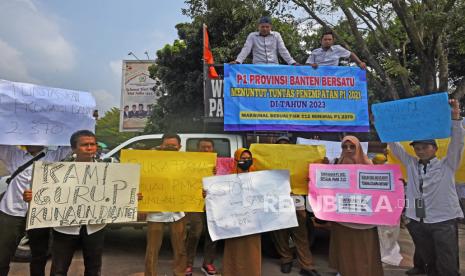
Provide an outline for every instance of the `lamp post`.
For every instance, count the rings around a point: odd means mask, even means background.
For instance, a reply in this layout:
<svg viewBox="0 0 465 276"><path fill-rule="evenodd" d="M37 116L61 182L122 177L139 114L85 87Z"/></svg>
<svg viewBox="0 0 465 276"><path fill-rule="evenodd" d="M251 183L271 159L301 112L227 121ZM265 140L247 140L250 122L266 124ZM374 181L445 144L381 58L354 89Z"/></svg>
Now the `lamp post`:
<svg viewBox="0 0 465 276"><path fill-rule="evenodd" d="M150 57L147 50L143 53L147 56L147 60L150 60Z"/></svg>
<svg viewBox="0 0 465 276"><path fill-rule="evenodd" d="M131 51L127 54L130 55L134 56L139 62L141 60Z"/></svg>

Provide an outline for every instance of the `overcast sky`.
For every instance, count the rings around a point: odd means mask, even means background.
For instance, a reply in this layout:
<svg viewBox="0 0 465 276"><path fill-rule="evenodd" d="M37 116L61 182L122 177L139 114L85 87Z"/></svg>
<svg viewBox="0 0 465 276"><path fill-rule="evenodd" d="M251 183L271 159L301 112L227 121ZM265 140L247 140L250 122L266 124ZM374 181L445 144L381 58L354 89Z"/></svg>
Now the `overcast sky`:
<svg viewBox="0 0 465 276"><path fill-rule="evenodd" d="M121 86L121 59L135 59L127 54L132 51L141 59L146 59L144 52L148 50L149 55L153 60L156 51L168 43L172 43L178 37L174 26L178 23L191 21L181 14L181 10L185 5L183 0L66 0L0 0L0 79L38 84L47 86L92 92L96 99L98 108L101 114L113 106L119 106Z"/></svg>

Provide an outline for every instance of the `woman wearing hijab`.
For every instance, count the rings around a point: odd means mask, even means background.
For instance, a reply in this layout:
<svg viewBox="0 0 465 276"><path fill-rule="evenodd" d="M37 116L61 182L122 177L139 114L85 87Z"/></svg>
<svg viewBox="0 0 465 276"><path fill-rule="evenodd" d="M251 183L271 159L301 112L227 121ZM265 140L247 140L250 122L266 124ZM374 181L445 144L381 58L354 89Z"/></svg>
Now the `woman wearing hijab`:
<svg viewBox="0 0 465 276"><path fill-rule="evenodd" d="M253 234L250 235L227 239L225 240L223 262L223 276L236 276L240 275L255 276L261 276L261 241L260 234ZM234 155L236 165L231 173L245 173L254 171L252 155L248 149L241 148L236 151Z"/></svg>
<svg viewBox="0 0 465 276"><path fill-rule="evenodd" d="M341 276L384 276L381 260L378 234L375 225L369 225L350 223L339 223L333 222L331 226L331 233L329 257L329 262L330 266L338 271ZM372 161L368 157L363 151L359 140L353 136L345 136L341 142L342 152L340 158L336 159L336 164L356 164L371 165Z"/></svg>

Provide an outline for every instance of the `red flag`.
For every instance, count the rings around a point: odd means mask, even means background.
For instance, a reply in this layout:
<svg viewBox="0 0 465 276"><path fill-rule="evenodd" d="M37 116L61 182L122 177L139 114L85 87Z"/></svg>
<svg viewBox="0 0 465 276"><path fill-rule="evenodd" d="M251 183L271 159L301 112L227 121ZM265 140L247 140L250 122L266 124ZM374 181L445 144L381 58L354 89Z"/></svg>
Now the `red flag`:
<svg viewBox="0 0 465 276"><path fill-rule="evenodd" d="M207 29L207 27L204 23L203 28L203 36L204 40L203 55L204 63L205 63L209 65L208 69L208 73L209 77L210 78L214 79L219 78L218 74L213 66L214 62L213 56L210 48L209 39Z"/></svg>

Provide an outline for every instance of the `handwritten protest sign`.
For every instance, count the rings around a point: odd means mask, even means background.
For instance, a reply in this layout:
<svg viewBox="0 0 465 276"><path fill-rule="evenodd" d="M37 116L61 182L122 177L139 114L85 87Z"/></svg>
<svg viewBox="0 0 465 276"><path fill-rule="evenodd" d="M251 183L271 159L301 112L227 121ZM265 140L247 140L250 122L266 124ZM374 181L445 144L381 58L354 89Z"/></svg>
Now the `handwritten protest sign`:
<svg viewBox="0 0 465 276"><path fill-rule="evenodd" d="M439 159L442 159L446 157L449 143L450 141L450 137L445 139L435 139L438 146L438 149L435 156ZM388 164L396 164L400 165L403 178L406 180L408 179L407 173L405 167L402 162L395 157L392 153L388 153ZM461 164L457 170L455 176L456 183L465 183L465 158L462 158ZM416 156L412 146L409 145L411 141L406 142L401 142L402 145L407 152L412 156ZM465 144L465 139L464 142Z"/></svg>
<svg viewBox="0 0 465 276"><path fill-rule="evenodd" d="M341 143L332 141L320 140L307 139L299 137L298 137L296 142L297 144L310 145L318 145L325 146L326 150L326 157L331 160L340 157L342 152ZM363 150L366 155L368 151L368 142L361 142L361 145Z"/></svg>
<svg viewBox="0 0 465 276"><path fill-rule="evenodd" d="M226 175L231 173L235 167L235 162L233 158L223 157L219 157L217 158L216 169L216 175Z"/></svg>
<svg viewBox="0 0 465 276"><path fill-rule="evenodd" d="M75 131L83 129L94 131L95 127L95 119L91 116L96 104L95 100L91 94L86 92L46 87L37 85L0 80L0 144L19 145L69 145L69 138Z"/></svg>
<svg viewBox="0 0 465 276"><path fill-rule="evenodd" d="M250 148L254 159L254 165L257 170L286 169L290 171L290 180L292 193L298 195L308 195L308 163L321 163L325 155L325 149L321 146L295 145L291 144L252 144Z"/></svg>
<svg viewBox="0 0 465 276"><path fill-rule="evenodd" d="M448 96L446 92L424 96L399 100L372 105L372 109L375 119L375 126L378 134L382 142L390 142L444 138L449 137L451 133L451 114L450 107L448 103Z"/></svg>
<svg viewBox="0 0 465 276"><path fill-rule="evenodd" d="M204 208L204 201L202 195L202 177L213 175L213 169L216 163L216 153L189 152L156 151L154 150L123 150L121 154L121 162L137 163L141 165L141 184L140 188L143 198L139 203L139 211L144 212L161 211L174 212L178 211L195 212L203 212Z"/></svg>
<svg viewBox="0 0 465 276"><path fill-rule="evenodd" d="M135 164L123 164L88 162L60 162L52 163L40 161L34 163L32 185L33 198L30 203L27 218L27 229L62 226L71 226L93 224L128 222L137 220L137 197L140 174L140 166Z"/></svg>
<svg viewBox="0 0 465 276"><path fill-rule="evenodd" d="M275 170L271 171L264 171L209 177L203 178L203 187L207 191L206 202L206 206L208 229L212 240L223 239L242 236L298 226L297 222L294 204L290 195L289 172L284 170Z"/></svg>
<svg viewBox="0 0 465 276"><path fill-rule="evenodd" d="M395 165L332 165L310 164L310 188L309 199L311 207L317 218L330 221L345 222L364 224L385 225L398 225L404 205L404 192L399 166Z"/></svg>
<svg viewBox="0 0 465 276"><path fill-rule="evenodd" d="M245 65L236 65L224 64L224 129L233 131L248 130L327 131L337 132L345 131L368 132L369 128L366 71L357 67L337 66L325 66L314 70L307 66L292 66L263 64Z"/></svg>

